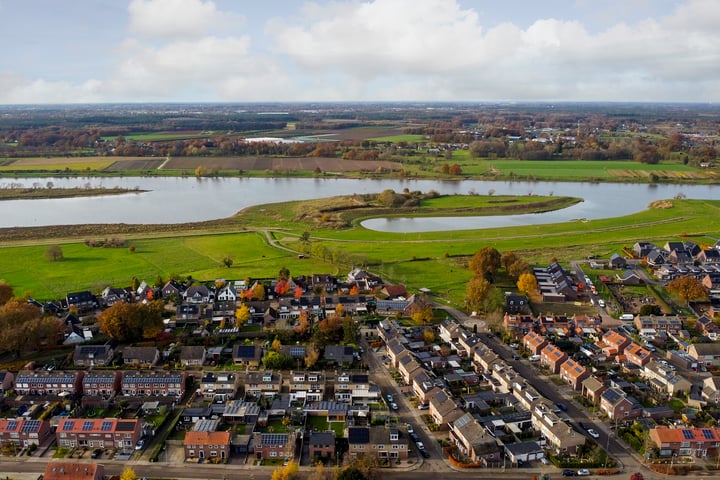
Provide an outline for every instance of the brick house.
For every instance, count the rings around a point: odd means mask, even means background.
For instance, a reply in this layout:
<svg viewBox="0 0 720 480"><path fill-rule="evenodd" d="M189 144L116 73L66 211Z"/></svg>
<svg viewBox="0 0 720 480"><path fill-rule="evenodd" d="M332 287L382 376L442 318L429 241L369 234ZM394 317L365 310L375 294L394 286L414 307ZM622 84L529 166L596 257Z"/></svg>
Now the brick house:
<svg viewBox="0 0 720 480"><path fill-rule="evenodd" d="M206 372L200 380L200 389L203 399L207 401L219 402L234 399L239 387L239 379L238 375L232 372Z"/></svg>
<svg viewBox="0 0 720 480"><path fill-rule="evenodd" d="M619 388L612 387L607 389L601 396L600 406L600 410L607 415L610 420L619 420L623 421L638 418L642 415L643 409L642 405L635 399L627 394Z"/></svg>
<svg viewBox="0 0 720 480"><path fill-rule="evenodd" d="M462 454L468 457L474 462L485 464L501 461L502 456L495 438L488 433L474 418L471 414L466 413L450 424L450 437Z"/></svg>
<svg viewBox="0 0 720 480"><path fill-rule="evenodd" d="M246 375L245 382L245 395L250 397L259 398L264 396L268 397L272 397L280 394L282 383L282 374L271 370L269 370L262 372L251 372Z"/></svg>
<svg viewBox="0 0 720 480"><path fill-rule="evenodd" d="M363 372L344 372L337 375L335 387L335 400L339 402L346 402L355 405L367 405L378 401L380 397L380 392L378 387L370 382L368 373Z"/></svg>
<svg viewBox="0 0 720 480"><path fill-rule="evenodd" d="M160 359L160 351L155 347L127 347L122 350L123 364L126 366L130 366L136 368L150 368L156 365Z"/></svg>
<svg viewBox="0 0 720 480"><path fill-rule="evenodd" d="M595 405L598 405L600 401L602 393L607 389L606 385L594 376L590 376L582 382L582 395L589 400Z"/></svg>
<svg viewBox="0 0 720 480"><path fill-rule="evenodd" d="M6 419L0 419L0 444L4 445L8 442L14 443L17 447L22 448L28 447L31 444L39 445L45 442L51 434L51 429L49 421L45 420L35 420L23 418L17 418L13 419L10 418Z"/></svg>
<svg viewBox="0 0 720 480"><path fill-rule="evenodd" d="M86 373L82 381L84 395L108 398L115 393L120 392L120 387L122 375L122 371L107 371L93 370Z"/></svg>
<svg viewBox="0 0 720 480"><path fill-rule="evenodd" d="M623 354L625 349L631 344L630 339L615 330L608 330L602 337L602 349L607 358L611 358L617 355Z"/></svg>
<svg viewBox="0 0 720 480"><path fill-rule="evenodd" d="M76 345L73 357L74 366L79 367L104 366L110 363L114 354L114 350L111 346L106 344L107 345Z"/></svg>
<svg viewBox="0 0 720 480"><path fill-rule="evenodd" d="M58 423L56 434L57 443L59 447L104 448L116 448L122 451L132 451L142 436L142 428L138 419L124 420L115 418L93 419L83 419L61 418Z"/></svg>
<svg viewBox="0 0 720 480"><path fill-rule="evenodd" d="M627 362L637 366L642 367L649 363L652 358L652 356L650 352L636 343L632 343L625 348L625 352L624 354Z"/></svg>
<svg viewBox="0 0 720 480"><path fill-rule="evenodd" d="M207 353L205 347L201 346L190 346L186 345L181 348L180 357L180 361L183 366L188 367L193 367L202 366L205 360Z"/></svg>
<svg viewBox="0 0 720 480"><path fill-rule="evenodd" d="M253 434L254 452L256 459L260 460L269 459L293 459L295 451L295 432L283 433L266 433L256 432Z"/></svg>
<svg viewBox="0 0 720 480"><path fill-rule="evenodd" d="M233 361L235 365L248 367L251 368L258 368L262 357L262 347L258 345L250 345L238 344L233 347Z"/></svg>
<svg viewBox="0 0 720 480"><path fill-rule="evenodd" d="M382 461L393 460L403 460L407 459L409 454L408 441L405 437L401 438L399 430L394 428L380 427L368 427L356 426L347 428L348 448L348 452L351 459L354 459L365 456L376 458Z"/></svg>
<svg viewBox="0 0 720 480"><path fill-rule="evenodd" d="M716 343L697 343L689 345L688 349L688 355L703 365L708 366L720 366L720 344Z"/></svg>
<svg viewBox="0 0 720 480"><path fill-rule="evenodd" d="M51 461L47 463L44 473L41 477L45 480L104 480L105 474L104 465L95 463L79 463L69 462Z"/></svg>
<svg viewBox="0 0 720 480"><path fill-rule="evenodd" d="M582 386L583 381L590 376L590 372L584 367L572 359L569 359L560 366L560 375L561 379L570 385L575 390L580 390Z"/></svg>
<svg viewBox="0 0 720 480"><path fill-rule="evenodd" d="M183 442L184 452L186 460L195 458L202 459L217 459L224 462L229 457L231 437L229 431L191 431L186 433Z"/></svg>
<svg viewBox="0 0 720 480"><path fill-rule="evenodd" d="M429 398L429 413L430 415L441 430L446 430L449 428L449 424L459 418L463 413L460 407L449 393L442 390Z"/></svg>
<svg viewBox="0 0 720 480"><path fill-rule="evenodd" d="M538 355L548 344L548 340L544 337L533 331L529 331L523 338L523 344L524 348L530 351L534 355Z"/></svg>
<svg viewBox="0 0 720 480"><path fill-rule="evenodd" d="M687 457L717 457L720 444L720 431L716 428L670 428L663 426L659 426L649 430L649 439L658 450L659 456L667 458L672 456Z"/></svg>
<svg viewBox="0 0 720 480"><path fill-rule="evenodd" d="M325 387L325 377L323 373L318 371L306 372L308 371L290 371L290 379L289 392L291 401L316 402L322 401L324 397Z"/></svg>
<svg viewBox="0 0 720 480"><path fill-rule="evenodd" d="M312 461L314 462L319 459L329 459L331 460L335 458L335 434L332 430L327 432L315 432L311 433L308 443L309 447L309 455Z"/></svg>
<svg viewBox="0 0 720 480"><path fill-rule="evenodd" d="M561 365L568 359L568 355L553 344L549 344L543 348L540 353L540 363L548 368L552 373L556 374L560 372Z"/></svg>
<svg viewBox="0 0 720 480"><path fill-rule="evenodd" d="M18 395L36 395L40 396L51 395L73 395L82 393L82 380L86 372L80 371L66 372L57 370L53 371L36 370L34 371L20 371L15 382L15 390Z"/></svg>
<svg viewBox="0 0 720 480"><path fill-rule="evenodd" d="M12 389L14 384L15 376L12 372L6 371L0 371L0 397L4 395L8 390Z"/></svg>
<svg viewBox="0 0 720 480"><path fill-rule="evenodd" d="M186 375L184 372L164 371L156 371L133 371L125 372L121 381L121 391L124 396L160 396L181 397L185 391Z"/></svg>

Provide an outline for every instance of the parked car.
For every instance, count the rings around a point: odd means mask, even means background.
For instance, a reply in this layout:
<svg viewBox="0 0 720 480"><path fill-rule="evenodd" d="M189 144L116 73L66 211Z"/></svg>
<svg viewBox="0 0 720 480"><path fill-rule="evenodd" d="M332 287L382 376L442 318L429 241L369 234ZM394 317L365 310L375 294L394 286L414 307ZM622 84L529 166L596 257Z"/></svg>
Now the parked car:
<svg viewBox="0 0 720 480"><path fill-rule="evenodd" d="M392 403L390 404L390 408L393 410L398 410L399 408L397 404L397 403L392 402L394 403Z"/></svg>
<svg viewBox="0 0 720 480"><path fill-rule="evenodd" d="M517 343L513 343L510 345L511 349L517 349L519 348L519 344Z"/></svg>
<svg viewBox="0 0 720 480"><path fill-rule="evenodd" d="M142 450L145 444L145 439L143 438L141 438L137 443L135 447L135 450Z"/></svg>
<svg viewBox="0 0 720 480"><path fill-rule="evenodd" d="M416 442L417 449L421 451L425 449L424 443L420 441Z"/></svg>
<svg viewBox="0 0 720 480"><path fill-rule="evenodd" d="M600 437L599 433L593 429L589 429L588 432L588 434L592 437L596 439Z"/></svg>
<svg viewBox="0 0 720 480"><path fill-rule="evenodd" d="M590 471L587 469L581 469L577 471L577 475L580 476L588 476L590 475Z"/></svg>
<svg viewBox="0 0 720 480"><path fill-rule="evenodd" d="M406 424L408 434L409 433L414 433L414 429L412 425L408 423L409 424Z"/></svg>
<svg viewBox="0 0 720 480"><path fill-rule="evenodd" d="M512 359L515 360L520 360L521 356L517 354L513 354Z"/></svg>
<svg viewBox="0 0 720 480"><path fill-rule="evenodd" d="M562 475L565 476L577 476L577 472L574 470L566 469L562 471Z"/></svg>
<svg viewBox="0 0 720 480"><path fill-rule="evenodd" d="M566 404L562 403L556 403L556 405L561 411L566 412L567 412L568 408Z"/></svg>
<svg viewBox="0 0 720 480"><path fill-rule="evenodd" d="M429 452L427 450L423 449L419 451L421 452L420 453L423 457L424 458L429 458L430 456Z"/></svg>
<svg viewBox="0 0 720 480"><path fill-rule="evenodd" d="M543 465L549 465L550 463L550 461L545 457L540 458L540 460Z"/></svg>
<svg viewBox="0 0 720 480"><path fill-rule="evenodd" d="M92 459L97 459L101 457L103 452L104 451L100 448L97 448L92 451L91 456Z"/></svg>
<svg viewBox="0 0 720 480"><path fill-rule="evenodd" d="M592 429L592 425L589 424L585 422L579 422L579 424L578 425L583 429L587 431L588 430Z"/></svg>
<svg viewBox="0 0 720 480"><path fill-rule="evenodd" d="M603 299L599 299L598 302L599 307L604 308L605 308L606 305L604 300Z"/></svg>
<svg viewBox="0 0 720 480"><path fill-rule="evenodd" d="M418 409L421 410L425 410L429 409L429 405L424 404L420 404L419 406L418 404Z"/></svg>
<svg viewBox="0 0 720 480"><path fill-rule="evenodd" d="M393 395L389 394L387 394L386 397L387 401L391 403L395 400L394 399Z"/></svg>
<svg viewBox="0 0 720 480"><path fill-rule="evenodd" d="M409 434L410 438L416 443L420 441L420 440L419 436L415 433L414 432Z"/></svg>

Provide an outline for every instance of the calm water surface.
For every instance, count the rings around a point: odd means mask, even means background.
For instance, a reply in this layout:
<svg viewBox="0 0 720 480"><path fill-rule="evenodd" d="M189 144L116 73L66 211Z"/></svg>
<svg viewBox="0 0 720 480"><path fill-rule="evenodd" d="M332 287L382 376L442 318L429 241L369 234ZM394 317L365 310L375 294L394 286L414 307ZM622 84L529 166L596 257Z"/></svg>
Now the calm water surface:
<svg viewBox="0 0 720 480"><path fill-rule="evenodd" d="M0 201L0 227L82 224L89 223L174 223L200 221L228 217L249 206L260 204L309 199L348 194L376 193L388 188L400 192L405 188L424 191L435 190L443 194L488 193L491 189L498 195L548 195L581 197L585 201L572 207L558 211L539 214L492 217L467 217L370 219L362 223L364 227L380 231L411 232L485 228L504 226L562 222L581 218L592 219L620 216L642 210L653 200L672 198L680 192L689 198L720 199L720 186L599 184L554 182L501 182L479 181L319 179L257 178L223 178L219 179L128 177L112 178L44 178L0 179L0 187L6 187L11 183L29 187L35 184L46 185L49 180L58 188L92 186L136 188L149 191L122 195L57 199Z"/></svg>

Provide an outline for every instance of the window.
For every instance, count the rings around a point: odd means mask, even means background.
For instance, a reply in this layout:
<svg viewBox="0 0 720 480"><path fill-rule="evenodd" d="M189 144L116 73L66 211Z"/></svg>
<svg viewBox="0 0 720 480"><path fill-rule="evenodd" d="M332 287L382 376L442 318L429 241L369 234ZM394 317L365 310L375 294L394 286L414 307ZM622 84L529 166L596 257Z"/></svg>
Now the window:
<svg viewBox="0 0 720 480"><path fill-rule="evenodd" d="M270 457L275 457L277 456L277 452L273 451L272 451L268 453Z"/></svg>

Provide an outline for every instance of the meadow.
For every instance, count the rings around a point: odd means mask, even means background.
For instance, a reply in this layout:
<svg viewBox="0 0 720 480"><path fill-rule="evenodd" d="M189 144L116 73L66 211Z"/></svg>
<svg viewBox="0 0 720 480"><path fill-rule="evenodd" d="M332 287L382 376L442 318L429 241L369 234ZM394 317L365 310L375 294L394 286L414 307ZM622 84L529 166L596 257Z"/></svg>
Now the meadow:
<svg viewBox="0 0 720 480"><path fill-rule="evenodd" d="M332 209L334 205L348 205L349 197L265 205L250 207L224 223L225 233L213 233L193 225L174 233L146 233L127 240L136 248L89 248L79 239L58 240L66 259L53 262L45 258L47 243L0 248L0 278L12 285L19 294L28 292L38 298L55 298L69 291L88 289L98 292L106 285L127 286L133 277L152 283L158 275L164 278L172 275L207 280L219 278L274 277L283 265L293 274L330 273L343 275L358 262L392 282L403 283L411 289L429 288L455 304L462 304L469 273L466 266L468 257L483 246L491 245L501 251L512 250L532 264L544 265L556 258L562 262L594 255L604 259L641 239L662 244L670 240L687 239L711 246L720 235L720 201L672 200L632 215L617 218L491 229L403 234L370 231L357 225L341 228L319 222L305 212ZM431 200L436 215L439 206L452 207L448 212L475 202L497 200L497 197L463 196ZM319 255L299 258L297 252L324 249L329 252L324 259ZM226 268L222 261L226 255L233 259L232 268ZM305 233L309 238L306 243L302 238Z"/></svg>

